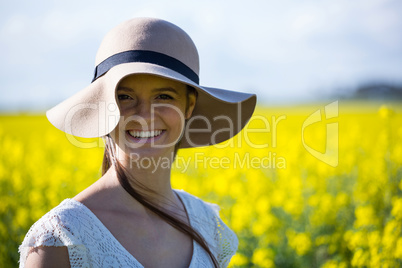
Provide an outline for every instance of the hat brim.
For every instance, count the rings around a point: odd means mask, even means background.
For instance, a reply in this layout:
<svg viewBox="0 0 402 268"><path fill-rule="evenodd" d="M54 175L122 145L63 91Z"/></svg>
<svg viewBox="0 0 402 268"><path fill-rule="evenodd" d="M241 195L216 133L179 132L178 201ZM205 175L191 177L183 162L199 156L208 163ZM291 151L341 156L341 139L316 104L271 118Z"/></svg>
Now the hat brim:
<svg viewBox="0 0 402 268"><path fill-rule="evenodd" d="M254 111L256 103L256 95L233 91L201 86L195 83L186 77L170 69L155 64L136 62L121 64L113 67L104 75L76 94L47 111L47 118L55 127L69 134L79 137L89 138L102 137L113 131L120 119L120 113L116 99L116 87L124 77L134 74L150 74L178 81L194 87L198 93L196 104L192 116L187 123L179 148L184 148L206 146L220 143L229 139L241 131L250 119Z"/></svg>

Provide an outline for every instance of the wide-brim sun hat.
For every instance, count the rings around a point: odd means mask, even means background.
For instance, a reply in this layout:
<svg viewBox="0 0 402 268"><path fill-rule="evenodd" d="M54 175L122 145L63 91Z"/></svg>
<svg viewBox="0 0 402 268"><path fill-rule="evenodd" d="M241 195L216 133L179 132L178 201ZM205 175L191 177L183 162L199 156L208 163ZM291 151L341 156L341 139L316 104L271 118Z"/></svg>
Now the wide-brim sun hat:
<svg viewBox="0 0 402 268"><path fill-rule="evenodd" d="M196 47L190 37L179 27L164 20L153 18L135 18L122 23L107 33L101 44L96 56L95 73L91 84L71 97L47 111L47 118L57 128L69 134L79 137L92 138L105 136L114 130L120 119L120 112L116 98L116 88L121 80L125 77L134 74L150 74L181 82L195 88L198 94L192 117L185 128L183 137L180 143L180 148L186 148L212 145L226 141L241 131L250 119L254 111L256 103L256 95L252 94L203 86L199 85L199 57Z"/></svg>

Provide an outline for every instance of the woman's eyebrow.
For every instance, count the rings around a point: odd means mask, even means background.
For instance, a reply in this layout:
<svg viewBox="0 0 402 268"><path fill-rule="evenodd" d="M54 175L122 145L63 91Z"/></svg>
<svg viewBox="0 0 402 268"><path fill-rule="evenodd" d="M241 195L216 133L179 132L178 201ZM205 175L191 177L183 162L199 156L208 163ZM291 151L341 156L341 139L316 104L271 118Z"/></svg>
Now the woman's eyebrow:
<svg viewBox="0 0 402 268"><path fill-rule="evenodd" d="M125 87L119 86L117 89L117 91L123 91L130 92L133 90L127 87Z"/></svg>
<svg viewBox="0 0 402 268"><path fill-rule="evenodd" d="M159 92L167 92L165 91L171 92L177 95L179 95L179 92L175 89L171 87L165 87L161 88L157 88L152 90L152 92L158 93Z"/></svg>

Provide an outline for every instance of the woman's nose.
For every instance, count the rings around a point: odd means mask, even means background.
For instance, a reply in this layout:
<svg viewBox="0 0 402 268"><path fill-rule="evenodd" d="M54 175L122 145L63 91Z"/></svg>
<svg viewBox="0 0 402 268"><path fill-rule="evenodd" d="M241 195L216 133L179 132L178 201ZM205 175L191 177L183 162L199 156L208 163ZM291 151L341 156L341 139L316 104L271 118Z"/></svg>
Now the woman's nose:
<svg viewBox="0 0 402 268"><path fill-rule="evenodd" d="M134 113L133 115L137 116L147 122L151 122L153 118L153 114L154 112L152 109L152 104L148 101L143 100L139 100L135 106L134 109Z"/></svg>

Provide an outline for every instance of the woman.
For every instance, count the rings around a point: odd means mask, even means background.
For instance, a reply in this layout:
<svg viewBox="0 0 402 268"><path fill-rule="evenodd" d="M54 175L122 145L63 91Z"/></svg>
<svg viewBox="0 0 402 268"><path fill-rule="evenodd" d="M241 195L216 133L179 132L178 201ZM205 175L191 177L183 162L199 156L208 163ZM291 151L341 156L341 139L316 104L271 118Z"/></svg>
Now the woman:
<svg viewBox="0 0 402 268"><path fill-rule="evenodd" d="M170 183L171 165L178 149L211 145L227 140L238 133L245 125L253 113L256 101L255 95L199 86L199 66L197 50L189 36L180 28L166 21L150 18L137 18L122 23L107 34L97 53L94 79L88 87L48 111L47 116L51 123L64 132L81 137L104 137L106 145L103 166L103 176L92 185L72 199L65 200L32 226L20 247L20 267L156 267L225 267L235 253L238 241L234 233L221 221L216 205L209 204L183 191L172 190Z"/></svg>

